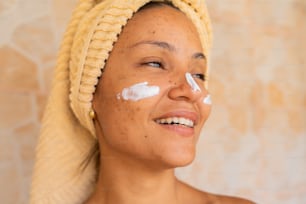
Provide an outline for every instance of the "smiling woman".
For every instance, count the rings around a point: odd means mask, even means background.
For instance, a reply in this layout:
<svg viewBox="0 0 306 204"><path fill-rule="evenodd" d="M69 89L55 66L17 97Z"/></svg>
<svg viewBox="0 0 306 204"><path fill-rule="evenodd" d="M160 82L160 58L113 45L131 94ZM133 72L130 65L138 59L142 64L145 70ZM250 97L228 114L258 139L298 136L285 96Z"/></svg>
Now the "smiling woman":
<svg viewBox="0 0 306 204"><path fill-rule="evenodd" d="M172 168L188 164L193 160L195 152L195 145L203 125L209 114L210 106L205 105L202 101L207 94L203 80L193 76L205 74L206 61L202 58L194 58L195 53L202 53L201 44L196 30L193 25L183 13L168 6L164 6L143 10L135 14L124 28L109 57L105 67L104 72L95 92L93 102L93 108L96 113L95 126L101 149L101 155L119 155L115 160L121 164L128 161L134 164L133 168L137 171L136 165L153 170L157 169ZM139 100L127 100L123 97L118 101L117 94L133 88L128 94ZM101 166L106 164L101 156ZM135 163L135 159L142 161ZM120 165L119 170L125 167ZM117 121L125 121L123 124ZM178 23L173 23L176 19ZM111 165L106 165L112 169Z"/></svg>
<svg viewBox="0 0 306 204"><path fill-rule="evenodd" d="M165 203L169 204L238 203L253 203L243 199L211 194L194 188L178 180L174 174L174 169L191 163L195 156L197 142L202 128L210 113L211 103L207 88L206 76L211 36L207 12L203 1L174 0L165 2L135 1L87 1L79 3L68 28L60 54L52 92L46 111L37 152L37 159L32 188L31 203L63 203L67 204L82 203L90 204L123 203ZM87 157L86 166L82 171L79 167Z"/></svg>

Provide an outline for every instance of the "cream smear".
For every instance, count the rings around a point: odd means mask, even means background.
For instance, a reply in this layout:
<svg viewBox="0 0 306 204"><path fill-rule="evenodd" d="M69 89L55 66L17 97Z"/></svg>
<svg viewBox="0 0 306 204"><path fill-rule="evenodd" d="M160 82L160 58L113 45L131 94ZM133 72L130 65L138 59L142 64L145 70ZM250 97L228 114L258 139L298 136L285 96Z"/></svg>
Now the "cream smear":
<svg viewBox="0 0 306 204"><path fill-rule="evenodd" d="M209 93L203 100L203 103L207 105L212 105L211 95L210 97Z"/></svg>
<svg viewBox="0 0 306 204"><path fill-rule="evenodd" d="M188 83L192 89L192 91L197 92L195 91L200 91L201 93L201 89L200 88L190 73L186 73L185 76Z"/></svg>
<svg viewBox="0 0 306 204"><path fill-rule="evenodd" d="M152 97L159 94L160 90L161 89L157 86L148 86L148 82L141 82L143 83L138 83L131 86L122 90L121 95L120 92L117 96L118 99L122 98L121 97L125 100L137 101L143 99L150 97Z"/></svg>

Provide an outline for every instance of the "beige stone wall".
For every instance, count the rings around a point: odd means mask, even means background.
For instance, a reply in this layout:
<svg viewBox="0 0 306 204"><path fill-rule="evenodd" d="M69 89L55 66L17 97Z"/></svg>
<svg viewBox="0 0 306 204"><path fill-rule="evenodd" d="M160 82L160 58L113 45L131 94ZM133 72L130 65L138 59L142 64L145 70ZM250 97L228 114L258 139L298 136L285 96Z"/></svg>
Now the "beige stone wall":
<svg viewBox="0 0 306 204"><path fill-rule="evenodd" d="M306 203L306 73L306 45L305 41L306 31L306 0L207 0L213 23L215 34L215 45L213 49L210 90L213 96L214 105L212 114L204 129L198 148L198 157L191 166L178 170L178 175L188 182L208 191L243 196L265 204L295 204ZM10 204L27 203L35 146L38 134L42 112L50 87L50 81L56 58L56 54L63 31L76 0L0 0L0 197L1 203Z"/></svg>

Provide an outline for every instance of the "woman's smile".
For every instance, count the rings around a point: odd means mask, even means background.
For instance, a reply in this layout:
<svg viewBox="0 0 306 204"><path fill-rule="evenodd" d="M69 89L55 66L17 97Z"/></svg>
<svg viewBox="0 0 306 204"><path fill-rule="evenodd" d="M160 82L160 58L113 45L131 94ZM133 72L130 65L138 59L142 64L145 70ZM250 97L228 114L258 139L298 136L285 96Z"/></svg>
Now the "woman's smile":
<svg viewBox="0 0 306 204"><path fill-rule="evenodd" d="M188 137L194 136L195 130L194 132L194 128L197 124L199 115L195 112L180 110L176 110L178 111L174 111L168 112L155 120L155 122L163 128L176 134L179 135L183 136Z"/></svg>

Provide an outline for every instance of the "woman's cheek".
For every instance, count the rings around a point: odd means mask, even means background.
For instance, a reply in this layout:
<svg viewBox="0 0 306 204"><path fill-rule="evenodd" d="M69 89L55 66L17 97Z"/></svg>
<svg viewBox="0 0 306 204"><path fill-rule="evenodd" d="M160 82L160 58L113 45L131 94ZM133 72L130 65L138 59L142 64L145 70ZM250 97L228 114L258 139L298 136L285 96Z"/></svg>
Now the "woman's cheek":
<svg viewBox="0 0 306 204"><path fill-rule="evenodd" d="M206 105L211 106L212 104L211 95L209 94L207 94L204 98L202 102Z"/></svg>
<svg viewBox="0 0 306 204"><path fill-rule="evenodd" d="M123 88L121 92L117 93L117 98L118 100L133 101L137 101L148 98L153 97L159 94L160 92L160 87L155 85L151 85L146 81L144 82L142 82L136 83L128 87Z"/></svg>

